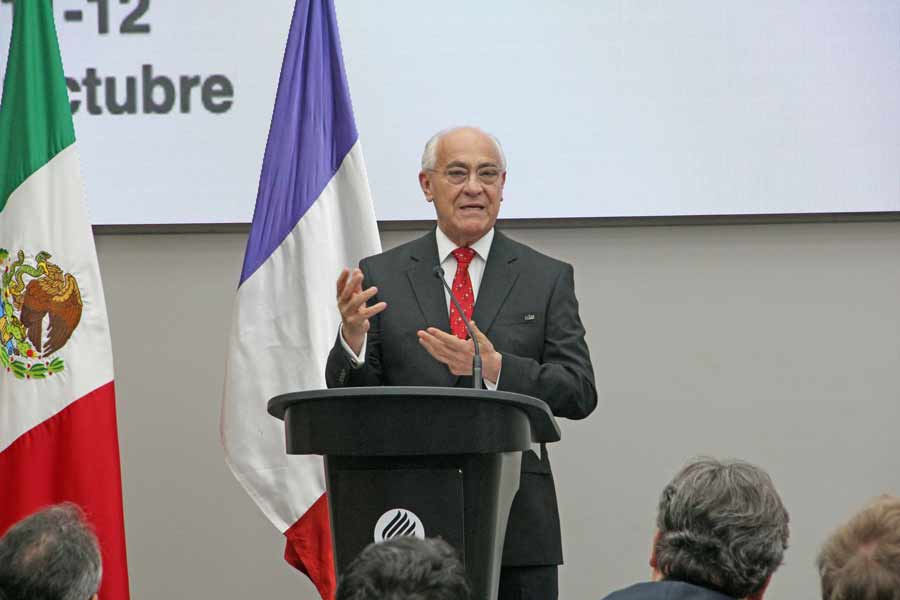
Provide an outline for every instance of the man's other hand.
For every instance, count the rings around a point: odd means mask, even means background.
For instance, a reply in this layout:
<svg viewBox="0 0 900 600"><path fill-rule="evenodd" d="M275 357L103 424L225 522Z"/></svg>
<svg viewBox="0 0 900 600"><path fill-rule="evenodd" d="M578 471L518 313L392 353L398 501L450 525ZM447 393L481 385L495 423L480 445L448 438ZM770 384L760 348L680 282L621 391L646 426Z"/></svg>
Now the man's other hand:
<svg viewBox="0 0 900 600"><path fill-rule="evenodd" d="M388 305L384 302L379 302L371 306L365 306L368 301L379 292L375 286L362 290L363 272L358 268L351 270L344 268L337 281L337 304L342 320L342 334L343 338L357 356L361 350L370 326L369 318L383 311Z"/></svg>
<svg viewBox="0 0 900 600"><path fill-rule="evenodd" d="M430 326L425 330L418 331L417 335L421 344L432 357L446 365L454 376L472 375L472 363L474 355L474 345L471 339L462 340L452 334ZM496 383L500 372L502 357L500 353L495 350L491 342L477 327L473 320L472 327L479 343L479 347L482 358L483 377L492 383Z"/></svg>

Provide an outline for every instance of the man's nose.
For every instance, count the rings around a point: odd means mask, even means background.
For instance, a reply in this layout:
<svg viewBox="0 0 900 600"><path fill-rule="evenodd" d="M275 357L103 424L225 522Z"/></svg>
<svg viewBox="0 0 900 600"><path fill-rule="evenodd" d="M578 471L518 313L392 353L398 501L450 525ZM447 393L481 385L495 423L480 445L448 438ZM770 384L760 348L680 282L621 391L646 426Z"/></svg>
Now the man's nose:
<svg viewBox="0 0 900 600"><path fill-rule="evenodd" d="M469 195L477 195L481 193L484 187L476 172L470 172L470 173L466 180L464 188L464 192Z"/></svg>

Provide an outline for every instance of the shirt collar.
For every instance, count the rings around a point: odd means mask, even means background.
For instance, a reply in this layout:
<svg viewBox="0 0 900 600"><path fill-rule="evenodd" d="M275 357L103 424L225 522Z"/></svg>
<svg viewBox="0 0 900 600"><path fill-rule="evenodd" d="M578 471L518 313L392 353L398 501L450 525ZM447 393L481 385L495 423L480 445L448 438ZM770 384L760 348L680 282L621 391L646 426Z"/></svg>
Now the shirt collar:
<svg viewBox="0 0 900 600"><path fill-rule="evenodd" d="M436 229L436 237L439 261L442 264L457 247L455 243L450 240L438 226ZM492 227L485 235L470 246L482 260L486 262L493 241L495 229Z"/></svg>

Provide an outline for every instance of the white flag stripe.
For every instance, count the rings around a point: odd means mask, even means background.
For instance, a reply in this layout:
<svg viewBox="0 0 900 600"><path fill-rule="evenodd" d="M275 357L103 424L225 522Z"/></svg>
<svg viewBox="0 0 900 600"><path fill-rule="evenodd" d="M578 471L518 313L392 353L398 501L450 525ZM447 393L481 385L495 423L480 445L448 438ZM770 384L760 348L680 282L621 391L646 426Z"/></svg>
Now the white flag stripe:
<svg viewBox="0 0 900 600"><path fill-rule="evenodd" d="M327 356L337 334L340 317L336 307L335 282L342 267L354 267L361 258L379 252L380 244L360 143L356 142L323 192L282 243L260 267L238 290L228 354L221 432L227 460L235 476L275 526L284 533L325 492L322 459L316 456L289 456L285 453L283 423L266 413L267 400L279 394L325 387L324 371Z"/></svg>
<svg viewBox="0 0 900 600"><path fill-rule="evenodd" d="M76 143L63 150L25 180L10 196L0 220L0 243L10 254L9 261L14 261L20 248L26 253L26 264L34 265L34 255L41 250L52 254L51 261L76 277L84 305L80 323L59 354L65 362L65 370L41 380L19 380L6 373L0 389L0 451L4 450L20 436L59 412L71 403L112 380L113 368L106 307L92 233L87 216Z"/></svg>

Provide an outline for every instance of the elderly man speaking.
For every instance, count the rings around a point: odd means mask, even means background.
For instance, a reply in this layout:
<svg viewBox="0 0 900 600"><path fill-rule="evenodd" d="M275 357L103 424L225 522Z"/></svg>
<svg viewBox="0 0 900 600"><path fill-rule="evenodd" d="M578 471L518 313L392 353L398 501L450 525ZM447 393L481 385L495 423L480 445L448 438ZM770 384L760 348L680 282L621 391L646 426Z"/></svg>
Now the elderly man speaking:
<svg viewBox="0 0 900 600"><path fill-rule="evenodd" d="M507 175L505 159L498 140L477 128L465 127L441 131L425 144L419 181L426 200L436 207L437 227L421 238L360 262L359 269L342 271L337 282L337 300L343 323L325 369L328 387L395 385L472 387L473 341L467 337L463 322L433 270L440 264L467 317L472 318L483 358L483 376L487 388L530 395L545 401L556 416L580 420L592 412L598 403L593 372L576 301L572 267L514 241L495 229ZM523 455L521 483L511 510L504 547L499 598L552 600L558 597L557 566L563 562L556 495L547 451L542 445L539 456L531 450Z"/></svg>

